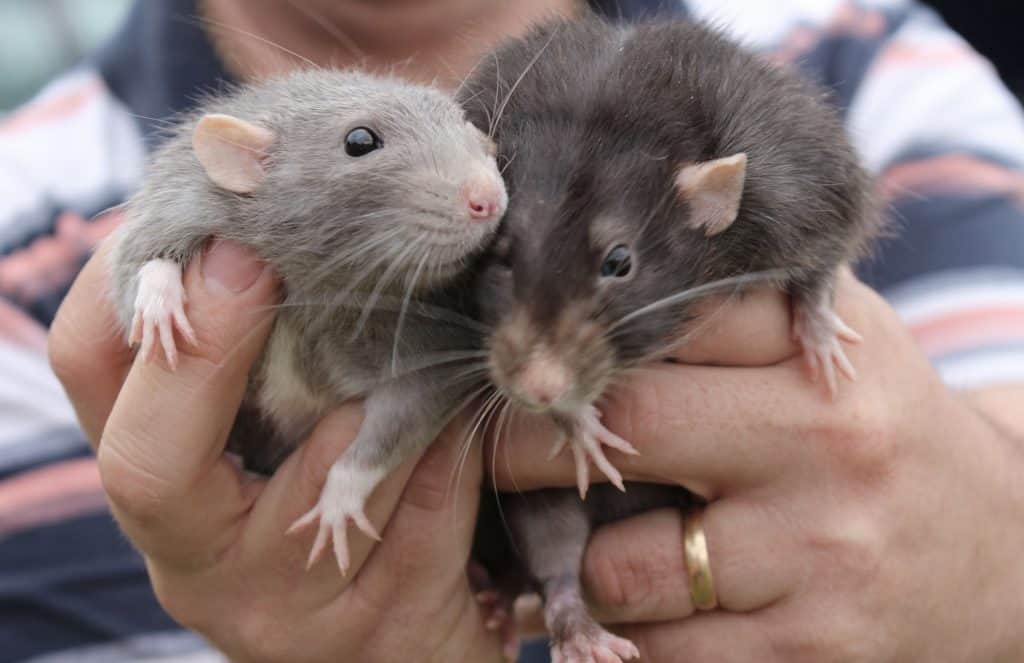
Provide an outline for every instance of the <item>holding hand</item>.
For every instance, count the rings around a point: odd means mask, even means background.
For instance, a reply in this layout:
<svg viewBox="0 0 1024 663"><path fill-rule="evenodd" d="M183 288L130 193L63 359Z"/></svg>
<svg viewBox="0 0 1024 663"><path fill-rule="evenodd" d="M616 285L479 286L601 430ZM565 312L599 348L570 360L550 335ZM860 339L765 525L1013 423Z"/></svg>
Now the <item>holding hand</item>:
<svg viewBox="0 0 1024 663"><path fill-rule="evenodd" d="M696 611L687 574L683 519L675 510L656 511L601 528L591 539L584 562L584 581L597 614L639 645L644 661L713 661L1017 661L1024 655L1024 640L1017 628L1022 617L1024 514L1024 458L1020 444L997 430L960 395L944 387L893 311L873 292L847 275L840 280L836 310L865 340L849 350L859 381L842 385L837 400L831 404L804 378L797 347L790 342L788 310L775 295L754 296L721 312L698 343L689 345L678 359L720 366L662 364L640 372L619 391L605 418L610 429L635 443L641 455L609 454L627 480L683 485L711 500L701 520L718 609ZM493 469L500 490L575 485L574 466L566 454L547 462L550 437L531 434L532 426L505 435Z"/></svg>
<svg viewBox="0 0 1024 663"><path fill-rule="evenodd" d="M454 426L417 462L407 463L382 483L369 502L367 515L384 536L383 544L360 537L352 543L352 566L347 577L341 577L333 559L322 560L307 572L305 562L313 536L284 536L289 525L315 503L329 467L359 430L361 409L349 404L326 417L310 438L269 481L246 475L222 454L245 388L248 373L272 326L276 287L273 274L241 247L222 241L191 265L184 277L189 316L199 343L182 345L177 370L171 371L164 359L132 361L109 302L104 248L86 265L61 309L50 336L50 358L97 450L100 470L114 513L125 532L144 555L158 598L173 618L201 633L235 661L288 661L501 660L500 645L484 628L464 574L482 477L478 444L453 495L449 482L455 470L459 426Z"/></svg>

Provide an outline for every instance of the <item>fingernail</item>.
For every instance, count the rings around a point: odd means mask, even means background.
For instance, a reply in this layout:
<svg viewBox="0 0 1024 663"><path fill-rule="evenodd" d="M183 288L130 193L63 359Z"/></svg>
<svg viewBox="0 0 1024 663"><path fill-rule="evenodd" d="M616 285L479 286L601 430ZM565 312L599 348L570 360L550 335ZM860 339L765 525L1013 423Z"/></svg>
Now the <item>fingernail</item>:
<svg viewBox="0 0 1024 663"><path fill-rule="evenodd" d="M250 288L257 280L264 270L266 266L253 251L235 242L228 240L215 240L202 258L201 269L206 284L217 293L224 294L239 294Z"/></svg>

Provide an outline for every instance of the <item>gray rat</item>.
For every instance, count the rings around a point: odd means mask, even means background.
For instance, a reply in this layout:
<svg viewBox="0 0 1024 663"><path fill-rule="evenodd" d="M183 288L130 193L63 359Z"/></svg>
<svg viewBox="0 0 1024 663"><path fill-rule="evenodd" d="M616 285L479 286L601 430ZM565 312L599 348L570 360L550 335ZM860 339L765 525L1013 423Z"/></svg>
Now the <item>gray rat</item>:
<svg viewBox="0 0 1024 663"><path fill-rule="evenodd" d="M331 468L318 504L292 526L294 531L320 521L309 564L320 556L330 535L341 571L348 567L347 523L350 519L371 538L379 536L364 514L365 501L383 476L431 442L475 385L466 376L464 360L480 354L480 332L459 311L459 281L496 229L508 199L494 159L493 143L470 123L453 99L439 90L359 73L316 69L299 72L211 97L185 118L153 158L142 190L131 200L112 255L114 300L130 340L149 361L159 341L172 368L177 362L175 331L191 345L197 342L186 315L181 273L211 239L232 240L253 248L274 269L282 284L283 296L265 352L253 370L243 408L232 434L250 467L270 472L329 408L354 397L365 398L365 419L355 440ZM253 430L270 439L245 440Z"/></svg>
<svg viewBox="0 0 1024 663"><path fill-rule="evenodd" d="M549 414L563 433L555 454L567 444L575 459L580 497L564 489L505 496L501 502L513 541L503 542L502 526L485 516L478 524L476 557L512 595L530 584L542 592L555 662L618 661L639 655L634 645L605 631L587 614L578 578L583 550L592 528L603 522L662 505L692 506L698 501L680 488L631 485L625 496L606 484L595 488L585 502L591 460L622 491L622 476L604 454L601 445L636 454L631 445L603 427L597 404L618 377L644 363L667 358L698 324L692 305L699 295L740 291L751 283L774 283L792 296L794 337L802 344L808 368L835 394L836 372L855 377L841 343L859 340L831 308L839 265L860 255L880 227L869 180L823 92L795 76L758 59L708 28L679 20L620 26L594 19L546 25L485 59L461 93L471 120L495 138L510 198L508 212L479 277L478 299L483 319L492 329L487 340L489 370L496 387L516 407ZM500 113L492 113L486 99L504 95Z"/></svg>

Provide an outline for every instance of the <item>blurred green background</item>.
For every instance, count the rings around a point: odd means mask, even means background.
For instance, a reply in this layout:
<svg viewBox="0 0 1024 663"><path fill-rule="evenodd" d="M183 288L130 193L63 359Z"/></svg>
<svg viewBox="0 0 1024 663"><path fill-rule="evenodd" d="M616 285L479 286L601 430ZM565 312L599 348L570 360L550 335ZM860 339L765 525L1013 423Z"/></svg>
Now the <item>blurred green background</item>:
<svg viewBox="0 0 1024 663"><path fill-rule="evenodd" d="M73 64L107 38L116 29L130 5L132 0L0 0L0 114L19 104L34 94L45 81Z"/></svg>

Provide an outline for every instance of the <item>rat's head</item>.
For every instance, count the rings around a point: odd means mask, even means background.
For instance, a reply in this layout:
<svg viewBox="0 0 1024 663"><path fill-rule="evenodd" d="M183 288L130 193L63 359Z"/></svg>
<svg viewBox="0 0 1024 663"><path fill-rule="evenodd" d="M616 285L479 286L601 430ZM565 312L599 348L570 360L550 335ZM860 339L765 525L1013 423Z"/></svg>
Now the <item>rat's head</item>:
<svg viewBox="0 0 1024 663"><path fill-rule="evenodd" d="M241 195L252 216L266 219L262 241L280 268L308 274L310 265L338 264L337 273L323 274L326 281L351 279L353 268L382 275L390 267L392 277L418 274L418 288L435 287L455 275L492 235L506 208L507 194L495 163L493 143L470 123L453 99L434 89L355 73L308 71L272 81L239 98L246 118L214 113L199 119L193 134L193 147L209 178L220 188Z"/></svg>
<svg viewBox="0 0 1024 663"><path fill-rule="evenodd" d="M627 136L615 151L606 151L601 158L585 146L597 144L581 132L580 150L563 149L563 159L551 153L540 159L535 151L506 134L519 155L505 172L510 189L509 209L484 273L482 303L485 318L494 328L489 340L489 365L494 382L521 405L537 411L575 412L599 398L621 370L664 355L684 332L684 325L692 316L692 302L680 293L724 275L708 271L722 240L728 245L728 234L718 238L738 218L748 160L743 153L703 160L666 156L650 145L630 145ZM605 134L602 150L619 140ZM538 163L551 164L538 174ZM535 135L538 124L527 130Z"/></svg>

